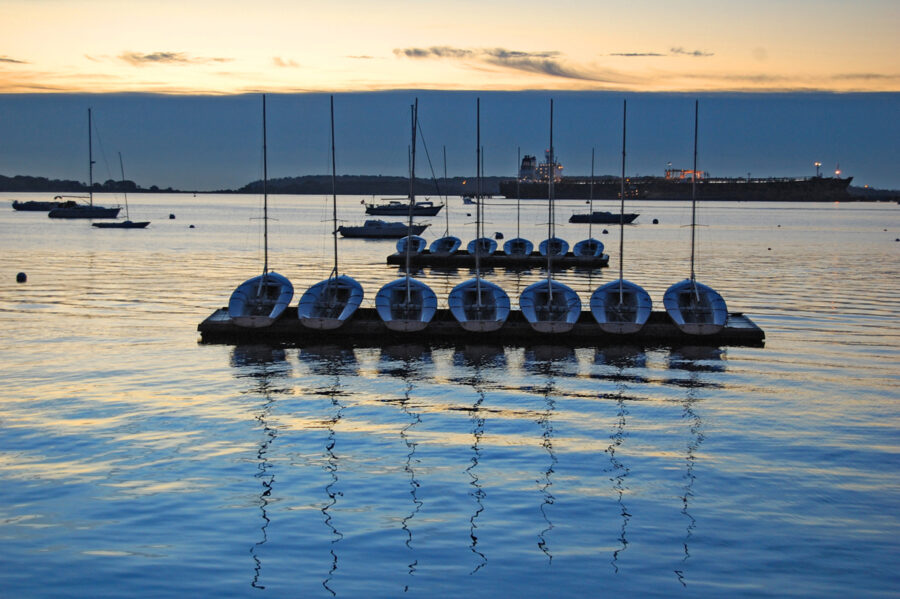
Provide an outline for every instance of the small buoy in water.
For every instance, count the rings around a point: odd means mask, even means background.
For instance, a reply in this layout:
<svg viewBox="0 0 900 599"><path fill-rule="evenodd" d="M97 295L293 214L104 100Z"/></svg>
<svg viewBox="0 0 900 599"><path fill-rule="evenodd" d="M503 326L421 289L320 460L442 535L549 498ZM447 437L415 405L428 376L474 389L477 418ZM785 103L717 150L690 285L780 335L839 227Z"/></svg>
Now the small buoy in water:
<svg viewBox="0 0 900 599"><path fill-rule="evenodd" d="M174 214L175 213L170 213L169 215L169 219L174 219L176 218Z"/></svg>
<svg viewBox="0 0 900 599"><path fill-rule="evenodd" d="M776 226L779 228L782 226L779 224Z"/></svg>
<svg viewBox="0 0 900 599"><path fill-rule="evenodd" d="M23 283L27 281L27 277L26 273L22 272L18 272L16 277L16 281L19 283Z"/></svg>
<svg viewBox="0 0 900 599"><path fill-rule="evenodd" d="M471 213L466 213L467 218L468 217L471 217Z"/></svg>
<svg viewBox="0 0 900 599"><path fill-rule="evenodd" d="M188 226L192 229L196 227L192 224Z"/></svg>
<svg viewBox="0 0 900 599"><path fill-rule="evenodd" d="M496 232L494 233L494 237L496 240L500 240L504 239L504 236L502 232Z"/></svg>
<svg viewBox="0 0 900 599"><path fill-rule="evenodd" d="M608 230L607 229L603 229L602 232L603 236L604 235L608 234Z"/></svg>
<svg viewBox="0 0 900 599"><path fill-rule="evenodd" d="M895 241L896 242L900 242L900 238L896 238Z"/></svg>
<svg viewBox="0 0 900 599"><path fill-rule="evenodd" d="M771 251L771 247L769 247L768 250Z"/></svg>
<svg viewBox="0 0 900 599"><path fill-rule="evenodd" d="M659 224L659 223L658 219L654 218L652 221L652 224Z"/></svg>

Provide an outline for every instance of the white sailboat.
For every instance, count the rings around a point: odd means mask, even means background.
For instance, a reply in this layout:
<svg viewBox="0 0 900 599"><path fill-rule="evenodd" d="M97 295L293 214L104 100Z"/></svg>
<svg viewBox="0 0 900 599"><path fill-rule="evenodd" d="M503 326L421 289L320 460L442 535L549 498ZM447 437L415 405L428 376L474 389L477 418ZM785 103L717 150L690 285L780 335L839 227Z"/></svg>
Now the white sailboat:
<svg viewBox="0 0 900 599"><path fill-rule="evenodd" d="M332 230L334 254L334 265L328 278L313 285L302 295L298 305L298 318L303 325L313 329L330 330L338 328L353 315L363 300L364 292L360 283L346 275L340 275L338 271L338 246L337 237L338 231L336 201L334 121L333 96L330 103L331 121L333 224Z"/></svg>
<svg viewBox="0 0 900 599"><path fill-rule="evenodd" d="M623 124L622 169L620 197L619 278L596 289L590 299L590 309L601 330L608 333L619 334L632 334L638 332L648 320L652 310L652 301L650 295L641 287L623 278L624 234L624 225L626 221L624 209L625 193L626 125L627 103L623 100Z"/></svg>
<svg viewBox="0 0 900 599"><path fill-rule="evenodd" d="M728 316L726 303L719 293L713 289L696 281L695 275L696 199L698 115L699 102L695 101L694 157L693 162L692 189L691 252L691 264L690 277L669 287L664 294L663 302L667 312L677 327L685 333L695 335L708 335L720 332L725 326Z"/></svg>
<svg viewBox="0 0 900 599"><path fill-rule="evenodd" d="M604 249L604 244L600 241L592 237L592 223L590 219L588 221L588 238L580 241L575 244L573 248L573 255L581 257L601 257ZM593 214L593 195L594 173L595 153L592 147L591 172L589 198L589 212Z"/></svg>
<svg viewBox="0 0 900 599"><path fill-rule="evenodd" d="M393 331L410 332L423 330L433 318L437 308L437 298L433 290L424 283L410 276L410 252L407 248L405 276L388 283L379 290L375 297L376 310L387 328ZM417 99L412 108L412 139L410 169L410 195L409 226L412 227L412 209L415 199L414 189L417 118Z"/></svg>
<svg viewBox="0 0 900 599"><path fill-rule="evenodd" d="M461 241L458 237L450 235L449 230L449 203L446 195L443 203L448 207L445 211L445 217L446 221L443 236L433 241L429 247L429 251L432 255L441 256L449 256L455 253L461 245ZM446 151L445 145L443 151L444 175L444 181L447 182Z"/></svg>
<svg viewBox="0 0 900 599"><path fill-rule="evenodd" d="M517 228L516 237L506 241L503 246L504 253L508 256L530 256L533 251L533 242L527 239L521 237L520 225L521 219L521 198L519 190L520 173L517 173L516 189L517 224ZM521 163L521 153L519 149L517 152L517 164Z"/></svg>
<svg viewBox="0 0 900 599"><path fill-rule="evenodd" d="M293 286L286 277L268 269L267 165L266 132L266 106L265 95L263 95L263 155L264 235L264 261L262 274L247 280L236 288L229 299L228 313L234 324L238 326L252 328L261 328L269 326L282 315L293 297Z"/></svg>
<svg viewBox="0 0 900 599"><path fill-rule="evenodd" d="M484 255L491 255L496 248L496 241L490 252L486 254L470 246L482 240L494 241L482 236L482 218L483 202L478 202L476 209L476 240L470 243L469 252L475 256L475 277L456 285L451 291L448 297L448 303L451 313L464 330L474 332L489 332L498 330L507 320L510 310L510 301L506 292L497 285L482 278L480 270L480 258ZM477 126L477 142L476 193L481 198L481 154L480 131L480 98L476 103Z"/></svg>
<svg viewBox="0 0 900 599"><path fill-rule="evenodd" d="M523 315L535 331L546 333L562 333L571 330L579 317L581 309L581 301L576 292L567 286L552 279L552 258L559 253L552 250L556 244L553 240L564 241L555 237L554 208L554 183L555 173L554 169L553 126L553 101L551 98L550 109L550 146L548 158L550 163L550 175L548 185L548 239L540 244L546 247L540 252L547 257L547 279L527 286L520 295L519 305Z"/></svg>

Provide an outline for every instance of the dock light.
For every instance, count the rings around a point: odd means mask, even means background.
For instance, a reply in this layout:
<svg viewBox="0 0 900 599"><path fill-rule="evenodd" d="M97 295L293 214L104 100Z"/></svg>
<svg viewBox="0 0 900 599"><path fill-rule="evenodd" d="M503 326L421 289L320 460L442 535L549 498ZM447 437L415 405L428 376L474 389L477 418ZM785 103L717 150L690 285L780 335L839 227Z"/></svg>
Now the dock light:
<svg viewBox="0 0 900 599"><path fill-rule="evenodd" d="M816 168L816 177L819 177L820 175L820 168L822 164L821 162L817 161L813 163Z"/></svg>

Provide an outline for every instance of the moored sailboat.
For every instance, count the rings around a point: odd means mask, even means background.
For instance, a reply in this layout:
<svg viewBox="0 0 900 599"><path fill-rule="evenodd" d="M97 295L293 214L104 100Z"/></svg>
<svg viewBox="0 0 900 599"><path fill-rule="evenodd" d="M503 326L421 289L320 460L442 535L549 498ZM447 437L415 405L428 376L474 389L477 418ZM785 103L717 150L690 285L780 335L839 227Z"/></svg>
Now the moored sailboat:
<svg viewBox="0 0 900 599"><path fill-rule="evenodd" d="M94 163L92 149L92 110L88 108L89 173L89 203L85 205L72 201L68 201L55 208L51 209L48 213L48 217L53 218L116 218L120 210L119 206L111 207L106 207L93 204L93 167Z"/></svg>
<svg viewBox="0 0 900 599"><path fill-rule="evenodd" d="M476 209L476 239L469 244L469 252L475 256L475 277L456 285L451 291L448 297L448 303L451 313L465 331L484 332L496 331L506 322L510 311L510 301L506 292L497 285L482 278L480 268L480 261L484 248L480 242L489 241L494 243L488 255L493 254L497 244L482 234L482 218L483 202L478 202ZM480 129L480 98L476 105L477 117L476 152L477 156L476 179L477 194L481 197L481 152Z"/></svg>
<svg viewBox="0 0 900 599"><path fill-rule="evenodd" d="M669 287L664 294L663 302L667 312L674 323L682 332L694 335L708 335L720 332L724 327L728 318L727 306L721 295L709 286L697 282L695 276L696 194L698 118L699 102L695 101L694 155L693 162L692 189L690 277Z"/></svg>
<svg viewBox="0 0 900 599"><path fill-rule="evenodd" d="M548 157L551 166L548 187L548 239L543 242L541 253L547 257L547 278L527 286L520 295L519 301L520 311L535 331L546 333L563 333L572 329L580 314L581 308L581 301L576 292L567 286L552 279L552 263L554 255L559 255L553 246L559 245L555 241L565 243L565 241L555 237L554 208L554 179L553 170L554 158L553 135L553 102L551 98L550 109L550 145Z"/></svg>
<svg viewBox="0 0 900 599"><path fill-rule="evenodd" d="M263 218L264 234L264 258L262 274L247 280L236 288L229 299L228 315L236 326L251 328L261 328L269 326L282 315L293 297L293 287L290 281L281 274L268 270L268 222L266 132L266 106L265 95L263 96L263 178L264 214Z"/></svg>
<svg viewBox="0 0 900 599"><path fill-rule="evenodd" d="M461 239L455 236L449 234L449 203L446 195L443 202L447 207L445 214L445 229L442 236L431 243L429 247L429 251L432 255L439 256L447 256L451 255L457 251L461 245ZM443 150L444 181L447 180L446 154L446 146Z"/></svg>
<svg viewBox="0 0 900 599"><path fill-rule="evenodd" d="M437 297L428 285L410 276L410 256L409 245L407 243L405 276L385 284L376 295L375 301L377 313L387 328L393 331L410 332L423 330L433 318L437 308ZM415 200L414 188L417 120L417 99L412 108L412 139L410 164L409 227L412 227L412 210Z"/></svg>
<svg viewBox="0 0 900 599"><path fill-rule="evenodd" d="M125 203L126 217L125 221L116 221L98 222L92 223L92 226L98 228L110 228L139 229L145 228L151 223L148 221L130 221L128 202L127 199L127 192L123 191L124 199ZM124 169L121 152L118 153L121 172L121 179L124 187L125 180Z"/></svg>
<svg viewBox="0 0 900 599"><path fill-rule="evenodd" d="M516 195L517 221L517 226L516 237L506 241L503 246L504 253L508 256L530 256L533 251L533 242L527 239L521 237L521 198L519 192L518 178L517 176ZM520 160L520 150L517 153L517 164Z"/></svg>
<svg viewBox="0 0 900 599"><path fill-rule="evenodd" d="M626 115L627 105L623 100L623 124L622 169L620 203L619 278L596 289L590 299L591 312L603 332L618 334L631 334L639 332L648 319L652 310L652 301L650 295L641 287L623 278L624 234L624 226L626 219L624 210L625 188L626 128Z"/></svg>
<svg viewBox="0 0 900 599"><path fill-rule="evenodd" d="M313 329L330 330L338 328L353 315L363 300L364 292L361 284L351 277L339 274L338 269L337 215L334 125L333 95L330 102L331 125L332 185L332 201L333 223L332 229L334 262L332 270L328 278L313 285L302 295L298 305L298 318L303 325Z"/></svg>

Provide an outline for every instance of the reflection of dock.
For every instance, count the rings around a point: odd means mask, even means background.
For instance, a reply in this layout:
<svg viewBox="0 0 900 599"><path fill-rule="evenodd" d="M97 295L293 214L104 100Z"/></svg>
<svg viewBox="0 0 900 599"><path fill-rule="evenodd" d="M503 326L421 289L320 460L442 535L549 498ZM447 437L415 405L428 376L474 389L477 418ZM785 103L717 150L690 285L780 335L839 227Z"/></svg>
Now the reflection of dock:
<svg viewBox="0 0 900 599"><path fill-rule="evenodd" d="M234 325L225 308L218 309L197 326L203 341L227 343L250 340L287 343L296 345L319 344L324 342L383 345L388 340L402 342L471 342L477 340L493 343L522 345L543 344L554 344L585 347L628 344L657 345L727 345L760 346L764 343L765 333L748 317L740 313L731 313L725 327L719 334L701 336L684 334L674 325L665 312L653 312L641 331L633 335L616 335L602 332L589 312L583 312L572 330L562 334L541 334L533 330L519 310L512 311L506 323L498 330L489 334L468 333L461 328L448 309L439 309L425 330L413 333L394 332L387 329L373 308L361 308L340 328L327 331L312 330L303 326L297 317L296 307L289 307L281 318L267 328L244 328Z"/></svg>
<svg viewBox="0 0 900 599"><path fill-rule="evenodd" d="M463 250L459 250L449 255L435 255L426 250L419 254L414 254L409 256L410 265L418 267L426 266L444 268L475 268L475 256ZM547 257L536 251L524 256L509 256L498 250L492 254L480 256L480 265L485 268L502 267L513 269L523 269L546 266L548 261ZM596 268L607 267L610 259L608 253L597 257L575 256L571 251L564 255L552 257L553 269L578 268ZM404 265L406 260L406 253L395 253L387 256L387 265Z"/></svg>

